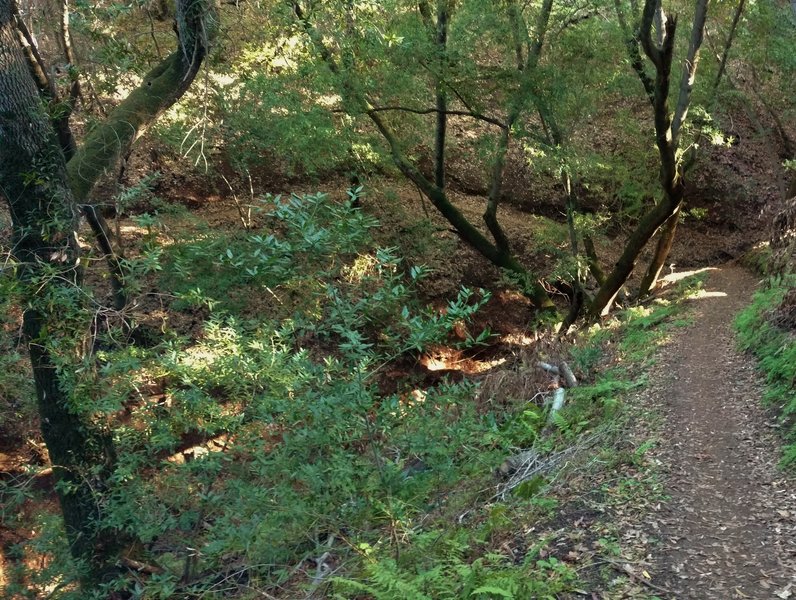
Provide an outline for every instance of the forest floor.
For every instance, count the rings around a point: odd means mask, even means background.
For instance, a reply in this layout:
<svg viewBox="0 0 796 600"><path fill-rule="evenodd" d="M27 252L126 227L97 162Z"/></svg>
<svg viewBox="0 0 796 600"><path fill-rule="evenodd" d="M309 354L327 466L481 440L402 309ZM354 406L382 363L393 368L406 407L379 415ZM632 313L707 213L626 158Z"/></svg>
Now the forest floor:
<svg viewBox="0 0 796 600"><path fill-rule="evenodd" d="M633 399L633 410L644 416L634 425L631 437L658 440L650 457L668 499L637 512L628 507L626 521L618 525L622 542L637 546L644 575L642 582L653 597L714 599L749 598L759 599L796 597L796 486L777 466L781 442L776 433L775 419L761 407L762 383L750 358L738 353L731 324L737 312L749 303L757 282L751 273L735 265L725 265L712 271L703 293L693 301L693 323L675 334L652 368L648 385Z"/></svg>

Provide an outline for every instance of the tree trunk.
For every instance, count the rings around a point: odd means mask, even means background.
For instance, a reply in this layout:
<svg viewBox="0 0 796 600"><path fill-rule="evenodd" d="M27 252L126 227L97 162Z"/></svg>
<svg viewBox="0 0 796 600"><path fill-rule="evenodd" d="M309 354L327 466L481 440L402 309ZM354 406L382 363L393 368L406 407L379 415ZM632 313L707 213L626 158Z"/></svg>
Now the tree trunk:
<svg viewBox="0 0 796 600"><path fill-rule="evenodd" d="M67 183L65 161L56 135L40 101L37 89L16 36L10 0L0 0L0 187L12 215L14 257L19 263L18 272L26 300L23 328L31 359L42 431L49 453L72 555L89 569L83 578L84 583L93 583L112 569L112 537L98 528L97 489L114 464L111 439L80 416L71 405L68 391L61 380L49 346L63 335L68 339L69 332L59 332L59 325L70 310L81 310L75 305L73 289L80 284L79 253L77 242L78 211Z"/></svg>
<svg viewBox="0 0 796 600"><path fill-rule="evenodd" d="M445 187L445 156L447 125L447 97L445 89L444 78L445 67L447 63L448 9L448 0L438 0L438 6L435 41L439 55L438 67L440 71L437 77L436 86L436 109L435 154L435 185L443 191Z"/></svg>
<svg viewBox="0 0 796 600"><path fill-rule="evenodd" d="M82 145L69 160L67 167L70 185L77 203L81 205L108 263L113 291L114 307L121 311L129 301L125 286L126 272L113 244L113 236L102 214L91 205L90 194L99 178L129 152L132 145L162 113L175 103L189 88L200 68L215 34L214 14L209 3L198 3L191 0L178 0L176 29L179 37L179 47L145 76L143 83L126 98L110 113L105 121L92 129Z"/></svg>
<svg viewBox="0 0 796 600"><path fill-rule="evenodd" d="M650 211L644 215L626 243L624 250L611 273L606 279L605 284L601 286L591 305L589 312L592 317L603 316L607 314L617 294L622 287L633 270L639 255L648 242L671 215L679 201L673 198L666 198L660 202ZM679 196L682 197L682 189Z"/></svg>
<svg viewBox="0 0 796 600"><path fill-rule="evenodd" d="M659 0L645 0L638 40L646 55L655 67L656 76L653 89L649 90L647 82L644 86L647 92L653 91L652 99L656 143L660 159L660 174L659 179L665 197L642 217L630 237L620 258L591 303L589 314L593 319L608 313L617 294L632 272L640 253L659 228L679 210L684 194L683 169L678 153L681 128L687 116L698 62L698 53L703 39L708 0L697 0L695 14L686 58L684 62L674 115L670 113L668 103L677 19L661 14ZM656 260L664 264L673 240L674 229L671 238L656 254ZM660 19L658 39L653 41L652 32L653 20ZM644 84L643 68L638 74Z"/></svg>
<svg viewBox="0 0 796 600"><path fill-rule="evenodd" d="M673 213L665 223L662 228L655 252L639 288L638 297L642 298L649 294L656 287L661 271L664 266L672 247L675 237L677 227L679 222L681 205L678 205Z"/></svg>

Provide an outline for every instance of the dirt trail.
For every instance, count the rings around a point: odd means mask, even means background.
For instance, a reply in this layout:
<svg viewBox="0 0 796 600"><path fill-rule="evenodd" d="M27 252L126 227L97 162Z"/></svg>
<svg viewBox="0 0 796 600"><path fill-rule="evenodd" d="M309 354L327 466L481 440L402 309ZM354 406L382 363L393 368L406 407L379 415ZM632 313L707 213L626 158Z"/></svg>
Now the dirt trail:
<svg viewBox="0 0 796 600"><path fill-rule="evenodd" d="M652 391L652 402L662 414L661 444L657 458L663 463L665 489L671 498L656 515L659 545L652 548L652 582L671 593L657 593L661 597L712 599L752 598L757 599L796 598L796 484L776 468L781 445L771 426L771 417L760 408L761 383L749 358L736 352L732 329L733 316L749 302L757 280L749 272L731 264L713 271L706 285L706 296L695 300L695 321L668 346Z"/></svg>

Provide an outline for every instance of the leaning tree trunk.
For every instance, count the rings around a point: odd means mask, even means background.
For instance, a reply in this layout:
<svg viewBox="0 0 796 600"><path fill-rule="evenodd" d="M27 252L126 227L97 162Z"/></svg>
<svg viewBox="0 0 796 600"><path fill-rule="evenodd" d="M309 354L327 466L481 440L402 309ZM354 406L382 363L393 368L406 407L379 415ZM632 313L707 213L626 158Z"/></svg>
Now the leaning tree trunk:
<svg viewBox="0 0 796 600"><path fill-rule="evenodd" d="M71 405L68 391L61 380L51 347L61 334L58 324L69 311L76 310L74 288L80 284L79 251L77 243L78 211L67 181L65 160L56 135L44 110L23 53L16 39L10 0L0 0L0 187L11 212L13 228L13 250L26 303L23 324L34 376L42 433L48 449L72 555L89 568L83 581L93 581L111 569L112 562L105 560L114 541L97 527L98 513L95 492L113 464L113 448L110 438L79 415Z"/></svg>
<svg viewBox="0 0 796 600"><path fill-rule="evenodd" d="M653 257L643 278L639 288L639 297L645 296L657 286L659 277L670 253L676 234L677 227L679 222L681 205L678 205L673 213L662 227Z"/></svg>

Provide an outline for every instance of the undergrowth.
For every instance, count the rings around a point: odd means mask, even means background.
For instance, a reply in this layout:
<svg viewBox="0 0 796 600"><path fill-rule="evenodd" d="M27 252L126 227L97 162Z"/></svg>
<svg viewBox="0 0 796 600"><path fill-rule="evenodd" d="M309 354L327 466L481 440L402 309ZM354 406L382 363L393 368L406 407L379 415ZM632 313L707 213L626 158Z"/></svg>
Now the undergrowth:
<svg viewBox="0 0 796 600"><path fill-rule="evenodd" d="M763 401L779 413L786 441L790 442L785 447L782 461L784 465L792 468L796 467L796 340L793 330L784 329L779 326L776 312L788 292L796 288L796 274L769 279L767 285L756 293L751 304L738 315L735 322L739 344L742 349L753 353L757 358L761 369L766 375L766 384Z"/></svg>
<svg viewBox="0 0 796 600"><path fill-rule="evenodd" d="M119 332L111 330L77 368L65 362L62 373L77 412L113 432L118 460L107 487L96 491L102 527L136 541L123 574L96 595L124 589L135 598L243 598L291 594L387 600L454 598L554 598L577 589L579 578L575 565L549 554L547 538L532 535L536 521L554 518L558 501L549 492L559 470L539 475L500 495L495 471L507 455L531 449L542 460L566 454L618 418L626 392L644 384L643 371L677 319L678 304L664 301L626 310L610 322L590 329L571 350L570 361L585 381L570 393L565 408L551 416L546 404L527 399L484 412L475 401L478 384L466 379L422 387L394 368L415 360L433 344L450 343L450 331L470 320L490 296L486 291L462 289L442 312L423 305L416 292L429 270L405 264L395 249L375 247L369 233L379 225L355 207L355 192L349 203L333 203L324 195L264 199L262 208L269 230L229 234L198 232L152 253L153 266L139 272L160 279L162 295L173 298L172 311L208 315L199 335L189 338L168 329L158 345L118 347ZM34 525L38 534L32 543L10 549L17 562L7 592L20 598L87 599L74 585L80 566L71 561L58 520L43 514ZM11 482L3 483L0 493L11 508L1 515L5 525L23 522L22 504L36 492ZM45 567L29 570L23 557L33 550ZM488 332L462 343L484 344ZM625 495L640 488L629 484L618 487Z"/></svg>

